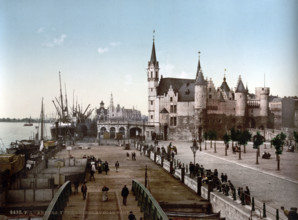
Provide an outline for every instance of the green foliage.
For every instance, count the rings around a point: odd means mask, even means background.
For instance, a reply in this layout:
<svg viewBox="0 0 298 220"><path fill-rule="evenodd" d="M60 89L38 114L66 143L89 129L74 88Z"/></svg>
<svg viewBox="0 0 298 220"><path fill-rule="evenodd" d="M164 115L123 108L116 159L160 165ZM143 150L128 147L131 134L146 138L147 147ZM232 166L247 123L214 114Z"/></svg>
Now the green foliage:
<svg viewBox="0 0 298 220"><path fill-rule="evenodd" d="M216 131L212 130L211 129L208 133L208 136L210 140L216 140L217 139L217 135Z"/></svg>
<svg viewBox="0 0 298 220"><path fill-rule="evenodd" d="M286 134L285 134L282 132L279 134L282 141L285 141L286 137Z"/></svg>
<svg viewBox="0 0 298 220"><path fill-rule="evenodd" d="M295 130L294 133L293 132L295 142L298 143L298 134Z"/></svg>
<svg viewBox="0 0 298 220"><path fill-rule="evenodd" d="M204 136L203 134L205 140L208 140L208 132L204 132Z"/></svg>
<svg viewBox="0 0 298 220"><path fill-rule="evenodd" d="M253 138L253 147L254 149L258 149L260 145L262 145L264 141L264 137L261 135L260 134L258 130L257 133Z"/></svg>
<svg viewBox="0 0 298 220"><path fill-rule="evenodd" d="M226 132L226 134L224 134L223 139L225 144L228 144L231 139L230 134L229 136Z"/></svg>
<svg viewBox="0 0 298 220"><path fill-rule="evenodd" d="M251 139L251 135L249 131L247 130L242 131L244 132L238 131L237 134L237 139L239 144L242 145L246 145L249 140Z"/></svg>
<svg viewBox="0 0 298 220"><path fill-rule="evenodd" d="M282 154L282 147L284 142L283 141L281 138L280 134L277 135L273 138L271 142L274 147L275 147L276 151L275 153L278 154Z"/></svg>
<svg viewBox="0 0 298 220"><path fill-rule="evenodd" d="M233 127L231 130L231 140L233 141L237 141L237 133Z"/></svg>

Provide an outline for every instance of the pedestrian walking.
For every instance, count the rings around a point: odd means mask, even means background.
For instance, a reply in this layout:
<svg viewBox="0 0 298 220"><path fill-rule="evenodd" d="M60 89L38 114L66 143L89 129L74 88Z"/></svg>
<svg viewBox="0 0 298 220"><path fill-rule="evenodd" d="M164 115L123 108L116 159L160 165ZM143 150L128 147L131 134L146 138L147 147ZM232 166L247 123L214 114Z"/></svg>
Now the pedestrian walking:
<svg viewBox="0 0 298 220"><path fill-rule="evenodd" d="M130 211L130 213L128 217L129 220L136 220L136 218L132 211Z"/></svg>
<svg viewBox="0 0 298 220"><path fill-rule="evenodd" d="M81 191L83 195L83 200L85 200L86 199L87 187L85 183L85 181L81 187Z"/></svg>
<svg viewBox="0 0 298 220"><path fill-rule="evenodd" d="M123 205L126 205L127 201L127 199L129 192L128 188L127 188L125 184L123 188L122 187L121 195L123 198Z"/></svg>
<svg viewBox="0 0 298 220"><path fill-rule="evenodd" d="M105 186L102 188L102 201L104 202L108 201L108 194L109 188Z"/></svg>
<svg viewBox="0 0 298 220"><path fill-rule="evenodd" d="M118 169L120 165L118 161L117 160L115 164L116 172L118 172Z"/></svg>
<svg viewBox="0 0 298 220"><path fill-rule="evenodd" d="M104 170L106 174L106 176L109 170L109 166L107 161L105 161L104 166Z"/></svg>

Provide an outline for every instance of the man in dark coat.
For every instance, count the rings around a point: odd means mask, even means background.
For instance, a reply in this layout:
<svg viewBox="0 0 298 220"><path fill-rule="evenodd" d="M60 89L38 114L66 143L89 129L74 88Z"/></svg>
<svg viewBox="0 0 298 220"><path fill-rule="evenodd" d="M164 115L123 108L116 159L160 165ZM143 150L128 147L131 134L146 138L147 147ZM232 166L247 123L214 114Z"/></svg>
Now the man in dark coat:
<svg viewBox="0 0 298 220"><path fill-rule="evenodd" d="M81 191L83 194L83 200L85 200L86 199L87 187L85 183L83 183L83 185L81 187Z"/></svg>
<svg viewBox="0 0 298 220"><path fill-rule="evenodd" d="M125 184L124 187L122 189L121 195L123 198L123 205L126 205L127 199L129 192L128 188L127 188Z"/></svg>

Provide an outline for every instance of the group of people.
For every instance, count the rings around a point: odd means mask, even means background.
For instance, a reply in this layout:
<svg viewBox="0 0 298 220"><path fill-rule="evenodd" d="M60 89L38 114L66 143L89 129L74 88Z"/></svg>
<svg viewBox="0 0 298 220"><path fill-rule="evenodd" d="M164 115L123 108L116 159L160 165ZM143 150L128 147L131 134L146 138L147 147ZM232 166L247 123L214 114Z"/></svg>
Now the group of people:
<svg viewBox="0 0 298 220"><path fill-rule="evenodd" d="M204 176L204 170L205 170L203 166L204 165L199 165L198 163L194 164L191 162L190 161L189 168L190 177L203 176Z"/></svg>
<svg viewBox="0 0 298 220"><path fill-rule="evenodd" d="M265 152L265 150L263 154L262 153L262 158L265 159L270 159L271 155L269 152Z"/></svg>
<svg viewBox="0 0 298 220"><path fill-rule="evenodd" d="M234 146L232 146L232 149L233 153L239 152L241 150L239 146L237 144Z"/></svg>
<svg viewBox="0 0 298 220"><path fill-rule="evenodd" d="M135 161L136 159L136 154L137 153L133 152L131 154L131 159ZM129 160L130 154L127 152L126 154L127 160Z"/></svg>

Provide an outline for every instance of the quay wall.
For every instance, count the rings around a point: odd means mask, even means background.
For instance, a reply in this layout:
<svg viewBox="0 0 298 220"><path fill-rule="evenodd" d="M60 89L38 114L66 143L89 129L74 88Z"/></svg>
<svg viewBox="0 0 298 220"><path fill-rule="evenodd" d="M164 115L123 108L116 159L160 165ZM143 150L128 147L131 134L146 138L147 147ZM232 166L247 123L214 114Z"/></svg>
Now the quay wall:
<svg viewBox="0 0 298 220"><path fill-rule="evenodd" d="M9 190L7 194L7 202L10 203L17 203L36 202L50 202L54 196L56 190L54 189L20 189L18 190Z"/></svg>
<svg viewBox="0 0 298 220"><path fill-rule="evenodd" d="M220 212L220 216L225 218L229 220L246 220L250 218L250 216L251 208L247 206L243 207L237 199L235 202L231 196L225 196L217 192L210 192L210 202L212 206L212 210L215 214L216 213ZM184 184L194 191L196 194L197 192L197 182L193 179L188 176L184 175ZM208 199L208 188L203 185L202 184L201 191L201 197L205 199ZM175 169L173 173L173 177L177 179L182 179L181 174L181 169ZM164 159L163 163L163 167L166 171L170 172L170 162ZM161 158L158 154L156 157L156 164L161 165ZM150 151L148 155L150 159L154 161L154 153Z"/></svg>

